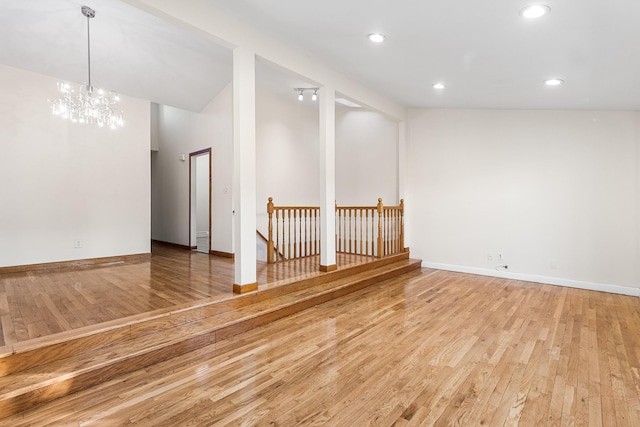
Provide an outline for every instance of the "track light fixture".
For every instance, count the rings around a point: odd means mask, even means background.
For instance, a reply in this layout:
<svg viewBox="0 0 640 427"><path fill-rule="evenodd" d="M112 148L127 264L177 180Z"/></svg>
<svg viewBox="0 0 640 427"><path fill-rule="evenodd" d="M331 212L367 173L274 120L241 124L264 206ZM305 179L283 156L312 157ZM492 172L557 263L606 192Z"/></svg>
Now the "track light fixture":
<svg viewBox="0 0 640 427"><path fill-rule="evenodd" d="M293 90L297 92L299 92L298 97L299 102L304 100L304 92L307 91L313 91L312 100L316 101L318 97L318 92L319 88L317 87L312 87L308 88L294 88Z"/></svg>

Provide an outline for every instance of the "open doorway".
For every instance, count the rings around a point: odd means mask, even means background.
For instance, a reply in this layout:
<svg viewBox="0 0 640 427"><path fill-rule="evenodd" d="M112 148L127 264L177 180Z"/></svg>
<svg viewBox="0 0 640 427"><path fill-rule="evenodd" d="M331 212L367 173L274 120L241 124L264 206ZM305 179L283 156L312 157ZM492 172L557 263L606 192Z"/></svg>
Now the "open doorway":
<svg viewBox="0 0 640 427"><path fill-rule="evenodd" d="M211 247L211 179L212 175L211 166L211 148L205 149L190 153L190 170L189 174L190 178L189 183L190 205L189 225L190 247L196 251L209 254Z"/></svg>

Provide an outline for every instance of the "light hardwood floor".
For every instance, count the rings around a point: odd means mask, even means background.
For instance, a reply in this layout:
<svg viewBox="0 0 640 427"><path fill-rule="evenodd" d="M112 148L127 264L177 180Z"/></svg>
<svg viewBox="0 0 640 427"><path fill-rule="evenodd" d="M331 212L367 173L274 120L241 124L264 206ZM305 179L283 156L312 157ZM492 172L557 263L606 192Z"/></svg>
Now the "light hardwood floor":
<svg viewBox="0 0 640 427"><path fill-rule="evenodd" d="M638 298L530 283L423 269L370 287L218 343L110 381L1 421L2 425L20 426L55 425L118 426L275 425L283 426L302 425L355 426L369 425L546 426L640 426L640 311Z"/></svg>
<svg viewBox="0 0 640 427"><path fill-rule="evenodd" d="M0 274L0 347L119 319L207 299L233 297L233 260L176 248L166 245L154 243L152 259L133 263L81 268L66 268L7 274ZM258 262L257 275L260 289L276 286L304 277L319 275L319 257L316 256L273 265ZM368 262L372 258L354 255L338 254L338 266L343 267Z"/></svg>

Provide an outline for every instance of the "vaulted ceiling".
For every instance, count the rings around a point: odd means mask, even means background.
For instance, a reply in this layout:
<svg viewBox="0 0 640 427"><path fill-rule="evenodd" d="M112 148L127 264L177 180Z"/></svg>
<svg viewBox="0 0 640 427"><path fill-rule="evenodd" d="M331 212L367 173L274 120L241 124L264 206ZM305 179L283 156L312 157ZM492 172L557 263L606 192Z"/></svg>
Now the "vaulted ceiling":
<svg viewBox="0 0 640 427"><path fill-rule="evenodd" d="M551 8L551 13L536 20L528 20L519 15L520 10L532 2L527 0L493 0L486 2L463 0L326 0L315 2L295 0L202 0L207 3L324 62L346 75L408 107L447 108L580 109L640 110L640 2L636 0L540 0ZM232 79L231 52L207 39L170 24L118 0L3 0L0 4L0 63L74 81L86 81L86 22L79 7L86 3L97 11L96 19L91 20L93 83L136 97L198 111ZM385 43L373 44L365 37L374 31L387 35ZM552 77L564 79L564 85L548 88L542 81ZM431 86L442 81L447 87L438 91ZM279 86L289 80L276 79Z"/></svg>
<svg viewBox="0 0 640 427"><path fill-rule="evenodd" d="M91 67L92 83L97 87L107 88L128 95L199 112L232 78L232 53L227 49L118 0L0 0L0 63L74 82L85 82L87 78L87 38L86 19L81 13L81 5L88 5L96 11L96 16L91 21ZM58 96L54 91L49 97Z"/></svg>

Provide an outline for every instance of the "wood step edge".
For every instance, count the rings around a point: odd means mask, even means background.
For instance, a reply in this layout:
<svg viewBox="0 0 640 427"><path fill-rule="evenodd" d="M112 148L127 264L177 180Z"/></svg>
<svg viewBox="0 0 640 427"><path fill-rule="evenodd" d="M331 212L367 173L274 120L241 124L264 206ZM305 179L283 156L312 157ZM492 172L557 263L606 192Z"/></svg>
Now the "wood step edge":
<svg viewBox="0 0 640 427"><path fill-rule="evenodd" d="M212 297L189 303L185 303L148 312L87 326L7 345L0 347L0 359L15 353L21 353L75 339L81 339L92 335L106 332L155 319L159 319L165 316L178 314L187 311L212 305L220 306L235 300L245 300L243 305L248 305L253 303L251 296L255 294L265 295L274 291L271 287L263 290L259 289L255 292L242 295L229 295ZM321 274L330 277L338 277L351 270L361 268L362 265L370 265L371 267L388 264L393 260L403 258L408 258L409 253L400 253L366 263L353 265L346 268ZM293 283L281 285L285 287L314 278L298 280L292 279ZM237 304L227 309L237 308Z"/></svg>
<svg viewBox="0 0 640 427"><path fill-rule="evenodd" d="M213 343L232 336L230 328L242 324L248 323L262 317L272 317L279 313L278 318L289 315L278 312L287 311L297 305L309 306L319 304L318 299L323 299L327 294L342 293L352 287L360 284L365 280L354 280L339 287L298 299L272 307L247 314L221 324L206 325L213 322L211 318L198 322L203 329L199 329L197 324L190 325L194 332L186 336L183 327L175 327L172 332L166 333L164 339L158 340L151 336L146 337L138 348L129 340L104 349L97 349L91 352L82 353L69 358L61 359L46 365L40 365L29 370L10 375L0 382L0 400L4 400L30 391L35 388L45 387L61 381L67 381L91 371L155 352L162 348L174 346L182 342L200 338L206 335L213 335L207 343ZM36 374L40 379L38 383L29 386L17 387L13 386L11 391L3 391L1 382L15 384L15 377L26 377ZM372 275L366 278L367 282L377 282L381 280L379 276L395 276L399 274L394 270L385 270L381 275ZM102 351L108 354L107 359L96 361L94 353ZM68 372L59 374L59 365L66 365ZM213 336L219 331L225 331L224 338ZM405 270L412 265L408 264L398 269ZM48 372L51 378L44 378ZM75 366L69 370L70 363Z"/></svg>
<svg viewBox="0 0 640 427"><path fill-rule="evenodd" d="M209 333L219 329L224 329L240 323L250 321L257 317L271 314L299 303L304 303L318 296L348 288L364 280L387 280L379 277L399 275L412 265L411 263L404 263L392 269L386 269L375 274L368 274L332 287L307 295L293 294L284 295L274 299L270 307L262 308L263 303L259 303L245 307L237 311L238 315L219 323L219 317L229 317L229 312L219 313L199 320L176 325L153 334L148 334L130 338L126 338L112 345L94 349L90 351L78 353L60 360L67 360L73 357L80 358L91 358L94 353L101 350L111 353L118 352L117 346L123 346L123 351L132 352L132 342L157 335L162 335L161 339L152 339L155 347L169 345L185 337L185 328L193 329L201 325L207 329L196 332L189 336L195 336L202 333ZM45 365L34 366L31 370L37 372L50 369L55 361ZM25 371L18 371L11 375L18 375ZM177 338L171 338L172 333L176 334ZM146 343L144 348L149 348Z"/></svg>
<svg viewBox="0 0 640 427"><path fill-rule="evenodd" d="M27 341L15 344L11 353L0 354L0 377L76 354L91 351L97 348L107 347L123 340L161 331L183 323L188 323L204 316L216 315L206 313L212 309L218 314L270 299L264 297L268 294L263 293L257 298L244 297L245 301L238 304L225 305L225 300L212 301L208 300L155 314L137 315L124 324L107 324L89 331L69 331L49 337L49 339ZM379 268L408 258L408 252L384 258L379 263L369 263L371 267ZM297 291L311 286L297 286ZM363 272L376 270L374 268Z"/></svg>
<svg viewBox="0 0 640 427"><path fill-rule="evenodd" d="M32 406L90 386L96 381L102 382L119 375L148 366L176 355L191 351L206 345L215 343L245 331L352 292L388 278L403 274L390 270L381 274L384 278L373 276L324 293L313 295L303 300L295 301L289 305L276 307L236 319L233 323L222 325L214 330L202 330L186 337L179 333L177 338L162 343L155 341L153 346L145 346L137 351L132 351L130 343L123 343L127 351L118 357L111 350L109 359L94 365L86 365L82 368L74 369L74 373L69 373L43 380L38 384L23 387L0 396L0 417L8 416ZM407 272L417 268L415 263L409 263L397 269ZM85 353L78 358L86 357L90 353ZM39 367L39 371L47 368ZM29 374L24 371L23 376Z"/></svg>
<svg viewBox="0 0 640 427"><path fill-rule="evenodd" d="M352 276L335 281L326 283L280 296L269 300L268 304L273 306L270 308L261 309L261 305L268 303L263 301L244 307L233 313L242 313L241 317L228 320L220 324L221 328L240 320L285 308L298 302L303 302L316 296L321 295L352 286L363 280L387 280L379 277L391 275L394 276L402 274L408 269L410 270L419 268L415 260L411 262L404 262L391 269L387 268L383 270L376 270L360 273L360 276ZM229 313L220 313L216 317L222 317L229 316Z"/></svg>
<svg viewBox="0 0 640 427"><path fill-rule="evenodd" d="M220 301L207 301L143 318L138 316L129 323L121 325L110 325L91 331L83 331L78 335L73 335L69 332L54 336L50 339L16 345L11 353L6 354L0 357L0 377L43 364L49 363L57 359L71 356L78 353L82 353L109 346L123 340L158 332L205 317L226 312L232 309L238 310L239 308L274 298L257 298L252 300L247 299L246 304L240 304L235 307L224 307ZM400 256L384 258L385 262L376 264L378 269L390 264L392 259L397 262L409 259L402 253ZM314 286L303 286L296 289L295 293ZM354 276L345 276L337 280L349 279ZM356 274L363 274L372 269L361 272ZM216 313L207 313L214 310Z"/></svg>
<svg viewBox="0 0 640 427"><path fill-rule="evenodd" d="M286 299L289 298L295 298L306 293L311 292L315 289L321 292L325 289L336 289L343 286L347 286L354 282L373 277L378 277L382 274L389 271L393 272L406 266L412 266L412 268L418 268L421 261L408 259L399 261L393 264L387 265L373 270L365 271L352 276L349 276L332 281L318 284L317 285L302 289L271 299L270 301L276 300L280 298ZM390 265L394 268L389 269Z"/></svg>
<svg viewBox="0 0 640 427"><path fill-rule="evenodd" d="M409 252L403 252L378 259L369 262L357 264L329 272L324 272L299 280L294 280L289 283L275 282L261 288L259 284L258 290L247 294L253 298L255 302L264 299L273 298L272 294L286 291L289 292L291 288L298 290L303 288L312 287L319 283L331 281L350 276L354 274L354 270L368 271L405 259L409 259Z"/></svg>
<svg viewBox="0 0 640 427"><path fill-rule="evenodd" d="M140 338L150 334L165 333L173 328L208 319L225 319L217 324L220 328L237 323L235 322L249 319L257 314L268 313L282 308L299 300L304 300L309 296L324 292L324 289L332 290L361 280L379 276L383 272L388 270L388 265L377 269L361 272L356 275L344 277L336 280L301 289L267 299L262 299L250 304L238 307L234 310L210 311L208 306L188 311L191 319L184 319L171 323L167 326L151 324L139 326L139 331L132 331L130 339ZM401 259L390 265L398 264L392 271L413 263L408 259ZM265 304L272 308L264 309L259 307Z"/></svg>
<svg viewBox="0 0 640 427"><path fill-rule="evenodd" d="M86 367L73 373L59 375L29 386L25 386L13 393L0 396L0 418L4 418L38 405L109 380L116 377L145 367L184 353L188 352L215 342L215 337L204 333L199 335L183 339L172 343L150 348L138 353L129 353L126 357L112 358L98 366L92 365Z"/></svg>
<svg viewBox="0 0 640 427"><path fill-rule="evenodd" d="M315 288L305 289L268 300L268 303L263 301L247 306L241 308L233 312L224 312L215 314L198 320L197 322L215 322L215 329L220 330L234 326L239 323L248 322L260 316L271 315L276 312L287 309L300 303L305 304L309 301L327 294L332 294L336 293L365 281L372 283L386 280L391 277L395 277L410 271L420 268L421 261L417 260L406 260L406 262L399 263L394 268L374 271L356 278L348 280L336 285L335 281L317 287L317 291L309 293ZM175 327L179 328L189 324L189 322ZM159 333L167 334L166 330Z"/></svg>
<svg viewBox="0 0 640 427"><path fill-rule="evenodd" d="M100 369L116 362L154 352L160 349L174 345L186 340L203 335L210 334L215 331L204 321L199 324L189 324L190 328L178 327L159 339L155 336L151 335L137 339L119 342L109 347L96 349L90 352L81 353L65 358L56 360L47 364L41 365L0 378L0 400L7 396L21 394L20 390L32 388L36 383L45 386L55 382L57 377L63 381L77 376L95 369ZM36 376L38 381L25 385L19 385L26 382L25 378ZM192 329L192 333L188 333L184 329Z"/></svg>

